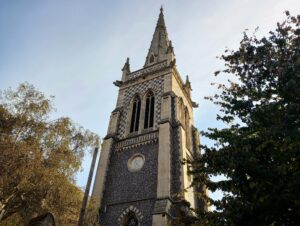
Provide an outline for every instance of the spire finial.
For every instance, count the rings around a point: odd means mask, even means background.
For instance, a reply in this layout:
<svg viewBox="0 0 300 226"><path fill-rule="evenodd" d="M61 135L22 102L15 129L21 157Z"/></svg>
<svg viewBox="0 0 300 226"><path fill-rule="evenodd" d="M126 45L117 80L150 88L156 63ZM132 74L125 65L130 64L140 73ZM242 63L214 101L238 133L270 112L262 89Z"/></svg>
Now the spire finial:
<svg viewBox="0 0 300 226"><path fill-rule="evenodd" d="M161 13L163 13L163 5L161 5L160 10Z"/></svg>
<svg viewBox="0 0 300 226"><path fill-rule="evenodd" d="M185 86L191 88L191 84L189 80L189 76L187 74L186 77Z"/></svg>
<svg viewBox="0 0 300 226"><path fill-rule="evenodd" d="M166 29L164 18L163 9L161 5L159 17L157 22L156 29L156 31L158 27L163 27L161 28Z"/></svg>
<svg viewBox="0 0 300 226"><path fill-rule="evenodd" d="M190 76L186 75L186 82L189 82L189 77Z"/></svg>
<svg viewBox="0 0 300 226"><path fill-rule="evenodd" d="M126 61L122 69L122 71L125 71L129 73L130 72L130 68L129 57L127 57Z"/></svg>
<svg viewBox="0 0 300 226"><path fill-rule="evenodd" d="M190 98L191 96L191 91L192 89L191 84L189 80L189 76L187 74L186 77L186 81L184 85L185 90L187 93Z"/></svg>

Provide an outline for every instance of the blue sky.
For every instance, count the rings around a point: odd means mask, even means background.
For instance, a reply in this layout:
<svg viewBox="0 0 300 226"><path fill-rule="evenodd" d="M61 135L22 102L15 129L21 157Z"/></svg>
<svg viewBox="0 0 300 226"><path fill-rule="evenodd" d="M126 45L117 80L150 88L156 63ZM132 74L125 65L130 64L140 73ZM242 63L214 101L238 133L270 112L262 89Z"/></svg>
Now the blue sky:
<svg viewBox="0 0 300 226"><path fill-rule="evenodd" d="M182 77L188 74L192 83L194 101L199 102L199 108L195 110L195 124L201 130L218 125L214 119L218 109L202 98L215 92L209 83L222 80L213 76L213 72L222 68L222 62L215 57L221 55L226 47L233 49L237 47L245 29L249 29L251 33L259 25L259 36L267 35L268 31L274 29L276 22L284 19L284 11L288 10L294 15L300 13L300 5L298 0L193 0L186 1L154 0L121 0L117 1L99 0L0 0L0 90L10 87L14 88L20 83L26 81L34 85L47 95L55 95L56 117L65 116L71 117L74 121L104 137L107 129L109 117L116 104L117 89L111 82L121 78L121 69L125 63L126 57L130 57L131 71L142 68L148 50L158 16L160 5L164 6L165 19L169 36L173 44L177 61L177 66ZM77 182L80 187L85 185L91 159L87 156L83 164L83 172L79 173ZM202 139L202 143L208 143L207 139Z"/></svg>

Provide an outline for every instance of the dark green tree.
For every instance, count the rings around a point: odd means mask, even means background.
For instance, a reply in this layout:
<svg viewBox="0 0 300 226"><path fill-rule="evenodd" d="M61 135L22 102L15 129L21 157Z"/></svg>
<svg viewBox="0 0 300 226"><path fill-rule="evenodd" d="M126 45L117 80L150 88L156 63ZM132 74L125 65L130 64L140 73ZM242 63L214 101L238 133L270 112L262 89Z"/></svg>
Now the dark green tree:
<svg viewBox="0 0 300 226"><path fill-rule="evenodd" d="M212 200L203 192L201 196L215 206L216 210L207 213L199 212L199 225L275 225L300 225L300 16L295 17L286 12L286 20L282 23L278 23L275 31L270 31L268 37L258 38L254 35L250 37L245 33L238 50L228 50L220 57L225 63L225 69L215 72L216 76L224 75L230 77L227 84L216 84L220 91L215 96L207 98L219 106L221 112L216 118L224 124L224 128L210 128L201 134L215 142L213 146L202 145L203 155L192 162L194 178L194 184L199 185L206 184L207 188L212 191L221 190L224 195L220 200ZM218 181L212 180L213 176L223 175L225 179Z"/></svg>

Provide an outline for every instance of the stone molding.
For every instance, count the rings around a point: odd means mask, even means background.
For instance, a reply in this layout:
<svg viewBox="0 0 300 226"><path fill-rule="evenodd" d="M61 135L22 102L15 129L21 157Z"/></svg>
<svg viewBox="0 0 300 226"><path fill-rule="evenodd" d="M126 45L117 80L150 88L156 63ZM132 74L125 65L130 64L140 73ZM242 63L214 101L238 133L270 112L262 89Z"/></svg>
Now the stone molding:
<svg viewBox="0 0 300 226"><path fill-rule="evenodd" d="M162 226L169 225L169 219L172 218L172 217L169 212L169 211L171 207L172 203L168 198L163 198L165 199L160 199L156 200L152 216L152 226Z"/></svg>
<svg viewBox="0 0 300 226"><path fill-rule="evenodd" d="M157 142L158 140L158 131L154 131L156 132L153 132L130 138L116 142L115 147L115 151L118 152L120 151L129 149Z"/></svg>
<svg viewBox="0 0 300 226"><path fill-rule="evenodd" d="M129 212L131 212L135 213L136 217L140 223L143 218L143 216L140 210L136 207L132 205L131 205L123 211L119 217L118 220L119 225L122 226L123 224L124 219Z"/></svg>
<svg viewBox="0 0 300 226"><path fill-rule="evenodd" d="M127 80L126 82L151 73L152 75L155 72L165 68L169 65L168 64L167 60L160 62L152 65L148 67L138 70L129 74L128 75Z"/></svg>
<svg viewBox="0 0 300 226"><path fill-rule="evenodd" d="M153 215L158 214L168 214L170 208L172 204L172 203L169 199L169 197L168 197L164 199L160 199L156 200L153 212Z"/></svg>

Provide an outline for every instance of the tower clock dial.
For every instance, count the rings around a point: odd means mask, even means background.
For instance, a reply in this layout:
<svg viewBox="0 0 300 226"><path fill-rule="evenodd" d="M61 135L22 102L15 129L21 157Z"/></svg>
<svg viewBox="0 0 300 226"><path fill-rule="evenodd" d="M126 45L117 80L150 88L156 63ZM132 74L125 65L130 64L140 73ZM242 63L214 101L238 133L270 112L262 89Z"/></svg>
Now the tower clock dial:
<svg viewBox="0 0 300 226"><path fill-rule="evenodd" d="M128 165L127 163L128 169L129 171L133 172L141 170L143 168L145 160L145 157L141 154L137 154L133 155L128 161Z"/></svg>

